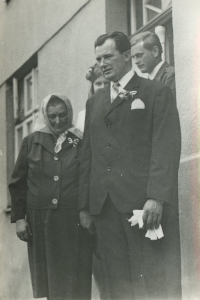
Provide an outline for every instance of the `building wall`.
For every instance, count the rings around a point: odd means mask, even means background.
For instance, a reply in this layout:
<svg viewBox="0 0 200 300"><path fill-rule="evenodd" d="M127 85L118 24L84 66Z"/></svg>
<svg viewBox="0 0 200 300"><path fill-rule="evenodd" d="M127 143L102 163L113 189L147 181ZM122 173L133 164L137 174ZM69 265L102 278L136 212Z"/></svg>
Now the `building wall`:
<svg viewBox="0 0 200 300"><path fill-rule="evenodd" d="M0 292L0 299L5 300L9 299L26 300L32 299L32 294L30 278L31 277L26 275L29 274L27 259L27 255L26 244L19 241L15 234L15 229L14 225L10 223L10 214L5 211L7 207L8 197L7 185L8 183L7 172L7 168L10 157L8 154L7 141L7 134L6 136L7 127L6 110L7 112L5 97L7 90L6 83L0 87L0 130L1 134L0 145L0 229Z"/></svg>
<svg viewBox="0 0 200 300"><path fill-rule="evenodd" d="M95 62L93 44L96 37L100 34L105 32L105 2L101 0L83 1L73 1L73 5L69 5L69 1L39 1L35 0L29 1L13 1L11 0L7 7L3 0L0 4L0 22L4 31L0 30L0 58L5 57L5 61L1 61L0 88L0 130L1 134L0 145L0 233L0 256L1 260L0 265L0 299L5 300L32 300L33 298L29 268L28 264L27 247L26 243L22 242L16 237L14 224L10 224L10 212L5 212L8 202L8 194L7 187L10 175L10 170L13 169L14 143L13 128L14 124L12 106L13 99L8 94L8 89L10 81L5 84L3 84L17 69L22 67L27 60L36 52L38 57L39 84L38 91L39 103L48 94L55 91L68 95L74 106L76 116L80 109L83 109L86 101L88 88L85 76L87 68ZM10 24L7 20L12 20ZM43 17L44 20L38 21Z"/></svg>
<svg viewBox="0 0 200 300"><path fill-rule="evenodd" d="M27 1L19 0L15 1L11 0L7 5L5 1L0 1L0 14L1 18L0 23L0 39L4 41L0 45L0 51L1 55L0 64L0 85L6 79L27 60L33 54L59 30L87 3L92 0L75 0L72 5L70 0L59 0L55 1L41 0ZM9 57L9 61L4 59Z"/></svg>
<svg viewBox="0 0 200 300"><path fill-rule="evenodd" d="M6 85L2 85L0 89L0 121L1 119L0 126L1 137L0 140L0 188L0 200L1 206L5 206L6 200L7 202L7 188L6 183L7 185L7 179L5 175L5 173L7 166L7 145L6 126L6 104L5 99L6 89Z"/></svg>
<svg viewBox="0 0 200 300"><path fill-rule="evenodd" d="M86 70L95 62L94 51L94 41L97 36L106 32L106 14L111 7L106 8L104 0L74 0L72 6L69 0L50 1L40 0L25 1L21 0L15 1L11 0L8 5L4 1L0 2L0 51L0 67L2 71L0 75L0 129L2 137L0 141L0 186L1 190L0 199L0 225L1 229L0 244L1 257L0 268L0 300L33 300L27 253L27 245L16 238L14 223L10 225L10 213L5 211L7 207L9 195L7 189L14 158L14 127L12 95L12 85L11 76L16 72L26 72L33 60L35 66L37 52L38 72L38 93L39 103L48 93L57 92L66 94L72 102L74 109L74 118L75 122L79 111L84 108L88 91L88 83L85 78ZM123 17L112 20L112 26L124 31L127 21L124 3L123 6ZM30 59L34 55L34 59Z"/></svg>
<svg viewBox="0 0 200 300"><path fill-rule="evenodd" d="M39 103L48 93L59 92L66 94L73 103L75 121L79 110L83 109L87 98L87 83L85 79L86 69L95 62L93 44L96 37L106 31L117 30L128 32L127 17L127 1L117 0L75 0L71 6L69 0L50 1L46 0L18 1L11 0L7 6L4 1L0 1L0 70L0 130L1 134L0 145L0 254L1 259L0 266L0 299L7 300L33 300L27 257L26 244L18 240L15 234L14 225L10 224L9 214L5 213L8 199L7 188L7 174L10 167L10 155L13 144L7 141L7 126L12 126L7 114L12 113L12 104L6 105L6 95L8 86L4 82L34 54L38 52L39 85L38 90ZM177 99L182 131L182 152L179 179L181 242L182 274L183 299L200 299L199 283L200 275L200 262L198 257L200 252L199 223L199 197L200 177L199 173L200 159L199 129L200 117L200 48L199 44L200 38L200 5L199 0L193 0L192 4L186 0L173 0L173 15L174 41L177 94Z"/></svg>
<svg viewBox="0 0 200 300"><path fill-rule="evenodd" d="M199 137L200 119L200 42L200 2L197 0L190 1L184 0L180 2L179 0L173 0L173 14L174 42L177 94L177 100L180 117L182 133L182 153L179 177L179 202L181 214L180 219L181 247L182 269L182 281L183 299L200 299L200 260L199 256L200 250L200 223L199 219L200 195L199 191L200 185L200 174L199 170L200 162L200 141Z"/></svg>
<svg viewBox="0 0 200 300"><path fill-rule="evenodd" d="M106 32L119 31L121 31L125 33L126 34L128 34L128 0L106 0Z"/></svg>
<svg viewBox="0 0 200 300"><path fill-rule="evenodd" d="M47 95L53 92L59 92L67 95L71 101L74 109L74 121L76 121L77 113L84 108L88 95L88 83L85 78L87 69L95 63L94 48L94 42L97 36L105 32L105 8L104 1L100 0L96 0L89 3L55 36L42 47L38 53L39 85L38 91L40 99L40 101Z"/></svg>

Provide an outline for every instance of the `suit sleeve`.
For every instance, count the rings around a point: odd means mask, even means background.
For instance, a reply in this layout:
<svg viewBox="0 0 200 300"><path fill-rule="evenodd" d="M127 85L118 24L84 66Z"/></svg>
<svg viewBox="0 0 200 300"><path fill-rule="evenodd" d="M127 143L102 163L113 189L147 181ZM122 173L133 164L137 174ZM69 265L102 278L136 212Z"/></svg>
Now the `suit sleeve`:
<svg viewBox="0 0 200 300"><path fill-rule="evenodd" d="M169 86L171 89L175 99L176 101L176 93L175 78L175 73L174 69L170 71L167 76L165 80L165 84Z"/></svg>
<svg viewBox="0 0 200 300"><path fill-rule="evenodd" d="M22 143L18 158L16 162L9 186L9 190L11 195L11 222L15 222L20 219L25 219L26 209L26 205L27 183L28 166L27 157L27 139L25 138Z"/></svg>
<svg viewBox="0 0 200 300"><path fill-rule="evenodd" d="M91 163L92 154L90 142L89 122L90 114L90 99L89 99L86 104L85 126L82 144L81 164L80 168L79 187L79 210L83 210L84 209L89 210L89 185L90 181Z"/></svg>
<svg viewBox="0 0 200 300"><path fill-rule="evenodd" d="M152 144L152 150L150 166L150 171L147 192L147 199L154 199L170 203L172 196L174 185L177 181L179 164L180 158L181 144L180 125L178 113L176 105L171 90L166 86L161 86L157 92L153 110L153 121Z"/></svg>

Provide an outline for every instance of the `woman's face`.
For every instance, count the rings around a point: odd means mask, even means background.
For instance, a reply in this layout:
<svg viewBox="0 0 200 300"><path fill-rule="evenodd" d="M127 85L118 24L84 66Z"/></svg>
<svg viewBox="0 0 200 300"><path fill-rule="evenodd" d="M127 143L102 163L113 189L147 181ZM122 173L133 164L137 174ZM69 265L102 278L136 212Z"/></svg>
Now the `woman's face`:
<svg viewBox="0 0 200 300"><path fill-rule="evenodd" d="M109 84L109 81L107 80L102 76L99 77L94 81L93 86L94 93L95 93L100 89L104 88L105 85Z"/></svg>
<svg viewBox="0 0 200 300"><path fill-rule="evenodd" d="M67 108L65 104L61 102L62 103L59 103L55 106L51 105L47 107L47 114L49 121L51 125L54 129L57 134L60 134L66 131L68 126L68 117Z"/></svg>

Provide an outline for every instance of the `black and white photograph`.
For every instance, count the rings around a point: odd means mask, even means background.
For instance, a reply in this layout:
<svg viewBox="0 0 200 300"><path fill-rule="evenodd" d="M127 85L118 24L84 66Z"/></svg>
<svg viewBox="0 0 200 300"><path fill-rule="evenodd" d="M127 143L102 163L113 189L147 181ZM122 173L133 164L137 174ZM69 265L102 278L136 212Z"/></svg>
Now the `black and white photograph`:
<svg viewBox="0 0 200 300"><path fill-rule="evenodd" d="M200 300L200 0L0 0L0 232L0 300Z"/></svg>

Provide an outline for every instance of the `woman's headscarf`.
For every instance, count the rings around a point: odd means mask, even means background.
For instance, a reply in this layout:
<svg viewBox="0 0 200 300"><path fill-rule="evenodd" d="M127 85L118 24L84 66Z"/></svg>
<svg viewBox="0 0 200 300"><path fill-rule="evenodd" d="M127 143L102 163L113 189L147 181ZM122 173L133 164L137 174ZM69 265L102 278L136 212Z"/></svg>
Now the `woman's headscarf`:
<svg viewBox="0 0 200 300"><path fill-rule="evenodd" d="M67 132L71 132L79 138L82 139L82 132L72 124L73 116L73 111L72 106L70 100L65 96L60 94L54 93L56 94L51 94L44 98L41 105L38 117L36 121L36 123L34 127L34 131L38 131L47 133L52 134L57 137L58 134L56 132L50 123L47 114L47 110L48 104L52 96L53 96L63 101L67 108L68 117L68 121L67 130L63 133L60 134L57 140L56 146L55 147L55 151L56 153L60 151L62 147L62 143L65 141Z"/></svg>

